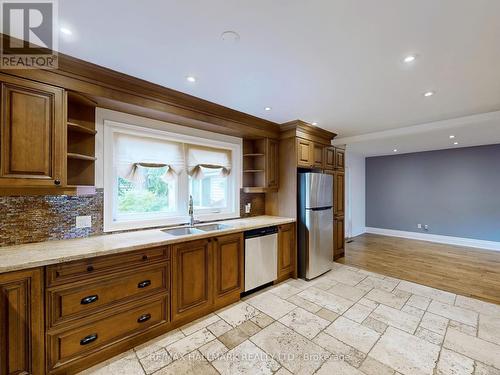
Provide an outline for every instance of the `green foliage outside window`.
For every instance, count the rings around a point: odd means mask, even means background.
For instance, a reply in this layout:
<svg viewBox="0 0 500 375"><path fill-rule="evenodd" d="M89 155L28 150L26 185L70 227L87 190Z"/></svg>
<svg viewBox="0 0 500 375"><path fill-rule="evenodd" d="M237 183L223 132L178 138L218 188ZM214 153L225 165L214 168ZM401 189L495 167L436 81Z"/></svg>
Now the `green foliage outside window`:
<svg viewBox="0 0 500 375"><path fill-rule="evenodd" d="M139 186L128 180L118 176L118 211L123 213L146 212L166 212L171 211L174 207L169 207L171 188L170 184L164 181L163 177L167 168L141 168L141 173L143 173L143 178L144 182Z"/></svg>

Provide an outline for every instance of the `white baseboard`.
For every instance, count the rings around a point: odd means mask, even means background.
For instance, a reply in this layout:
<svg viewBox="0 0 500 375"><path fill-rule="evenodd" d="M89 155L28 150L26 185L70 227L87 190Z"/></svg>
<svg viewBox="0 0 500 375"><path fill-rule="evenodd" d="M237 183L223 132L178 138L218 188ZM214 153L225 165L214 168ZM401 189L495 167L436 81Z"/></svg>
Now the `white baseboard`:
<svg viewBox="0 0 500 375"><path fill-rule="evenodd" d="M379 228L366 227L366 233L378 234L383 235L397 237L420 240L439 243L461 246L484 249L496 251L500 251L500 242L480 240L448 236L413 232Z"/></svg>
<svg viewBox="0 0 500 375"><path fill-rule="evenodd" d="M355 237L363 234L366 233L366 228L364 227L359 227L354 230L353 228L353 231L351 235L351 237Z"/></svg>

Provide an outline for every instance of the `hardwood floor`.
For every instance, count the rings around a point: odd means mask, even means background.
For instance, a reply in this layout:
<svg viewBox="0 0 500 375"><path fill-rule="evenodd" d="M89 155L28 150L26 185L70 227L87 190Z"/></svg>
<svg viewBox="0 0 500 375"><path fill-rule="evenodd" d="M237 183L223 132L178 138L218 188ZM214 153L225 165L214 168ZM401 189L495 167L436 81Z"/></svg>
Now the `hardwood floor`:
<svg viewBox="0 0 500 375"><path fill-rule="evenodd" d="M364 234L354 238L354 242L346 244L345 257L340 259L340 263L354 266L393 277L399 278L451 292L500 304L500 252L463 247L371 234Z"/></svg>

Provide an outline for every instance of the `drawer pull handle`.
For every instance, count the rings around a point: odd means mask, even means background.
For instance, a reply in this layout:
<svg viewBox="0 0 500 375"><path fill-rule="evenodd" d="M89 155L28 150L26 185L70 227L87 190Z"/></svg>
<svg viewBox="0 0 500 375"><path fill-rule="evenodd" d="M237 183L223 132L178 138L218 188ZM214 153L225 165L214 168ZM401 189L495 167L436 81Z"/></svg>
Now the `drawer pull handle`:
<svg viewBox="0 0 500 375"><path fill-rule="evenodd" d="M98 336L97 334L93 334L88 336L87 336L81 340L80 341L80 345L87 345L97 340Z"/></svg>
<svg viewBox="0 0 500 375"><path fill-rule="evenodd" d="M140 316L137 320L138 323L143 323L151 319L151 314L144 314Z"/></svg>
<svg viewBox="0 0 500 375"><path fill-rule="evenodd" d="M87 305L96 302L98 299L98 295L90 295L92 296L88 296L82 299L81 302L82 305Z"/></svg>
<svg viewBox="0 0 500 375"><path fill-rule="evenodd" d="M146 280L144 281L143 281L139 283L138 284L138 288L145 288L151 285L151 281L150 280Z"/></svg>

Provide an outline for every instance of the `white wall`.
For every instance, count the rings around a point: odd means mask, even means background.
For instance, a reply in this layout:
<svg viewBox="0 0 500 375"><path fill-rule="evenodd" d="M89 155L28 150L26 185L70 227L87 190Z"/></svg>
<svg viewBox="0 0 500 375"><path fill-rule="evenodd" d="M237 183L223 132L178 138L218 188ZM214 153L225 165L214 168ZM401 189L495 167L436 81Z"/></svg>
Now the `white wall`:
<svg viewBox="0 0 500 375"><path fill-rule="evenodd" d="M346 237L353 237L365 233L365 158L362 154L358 154L350 151L347 146L346 155Z"/></svg>

